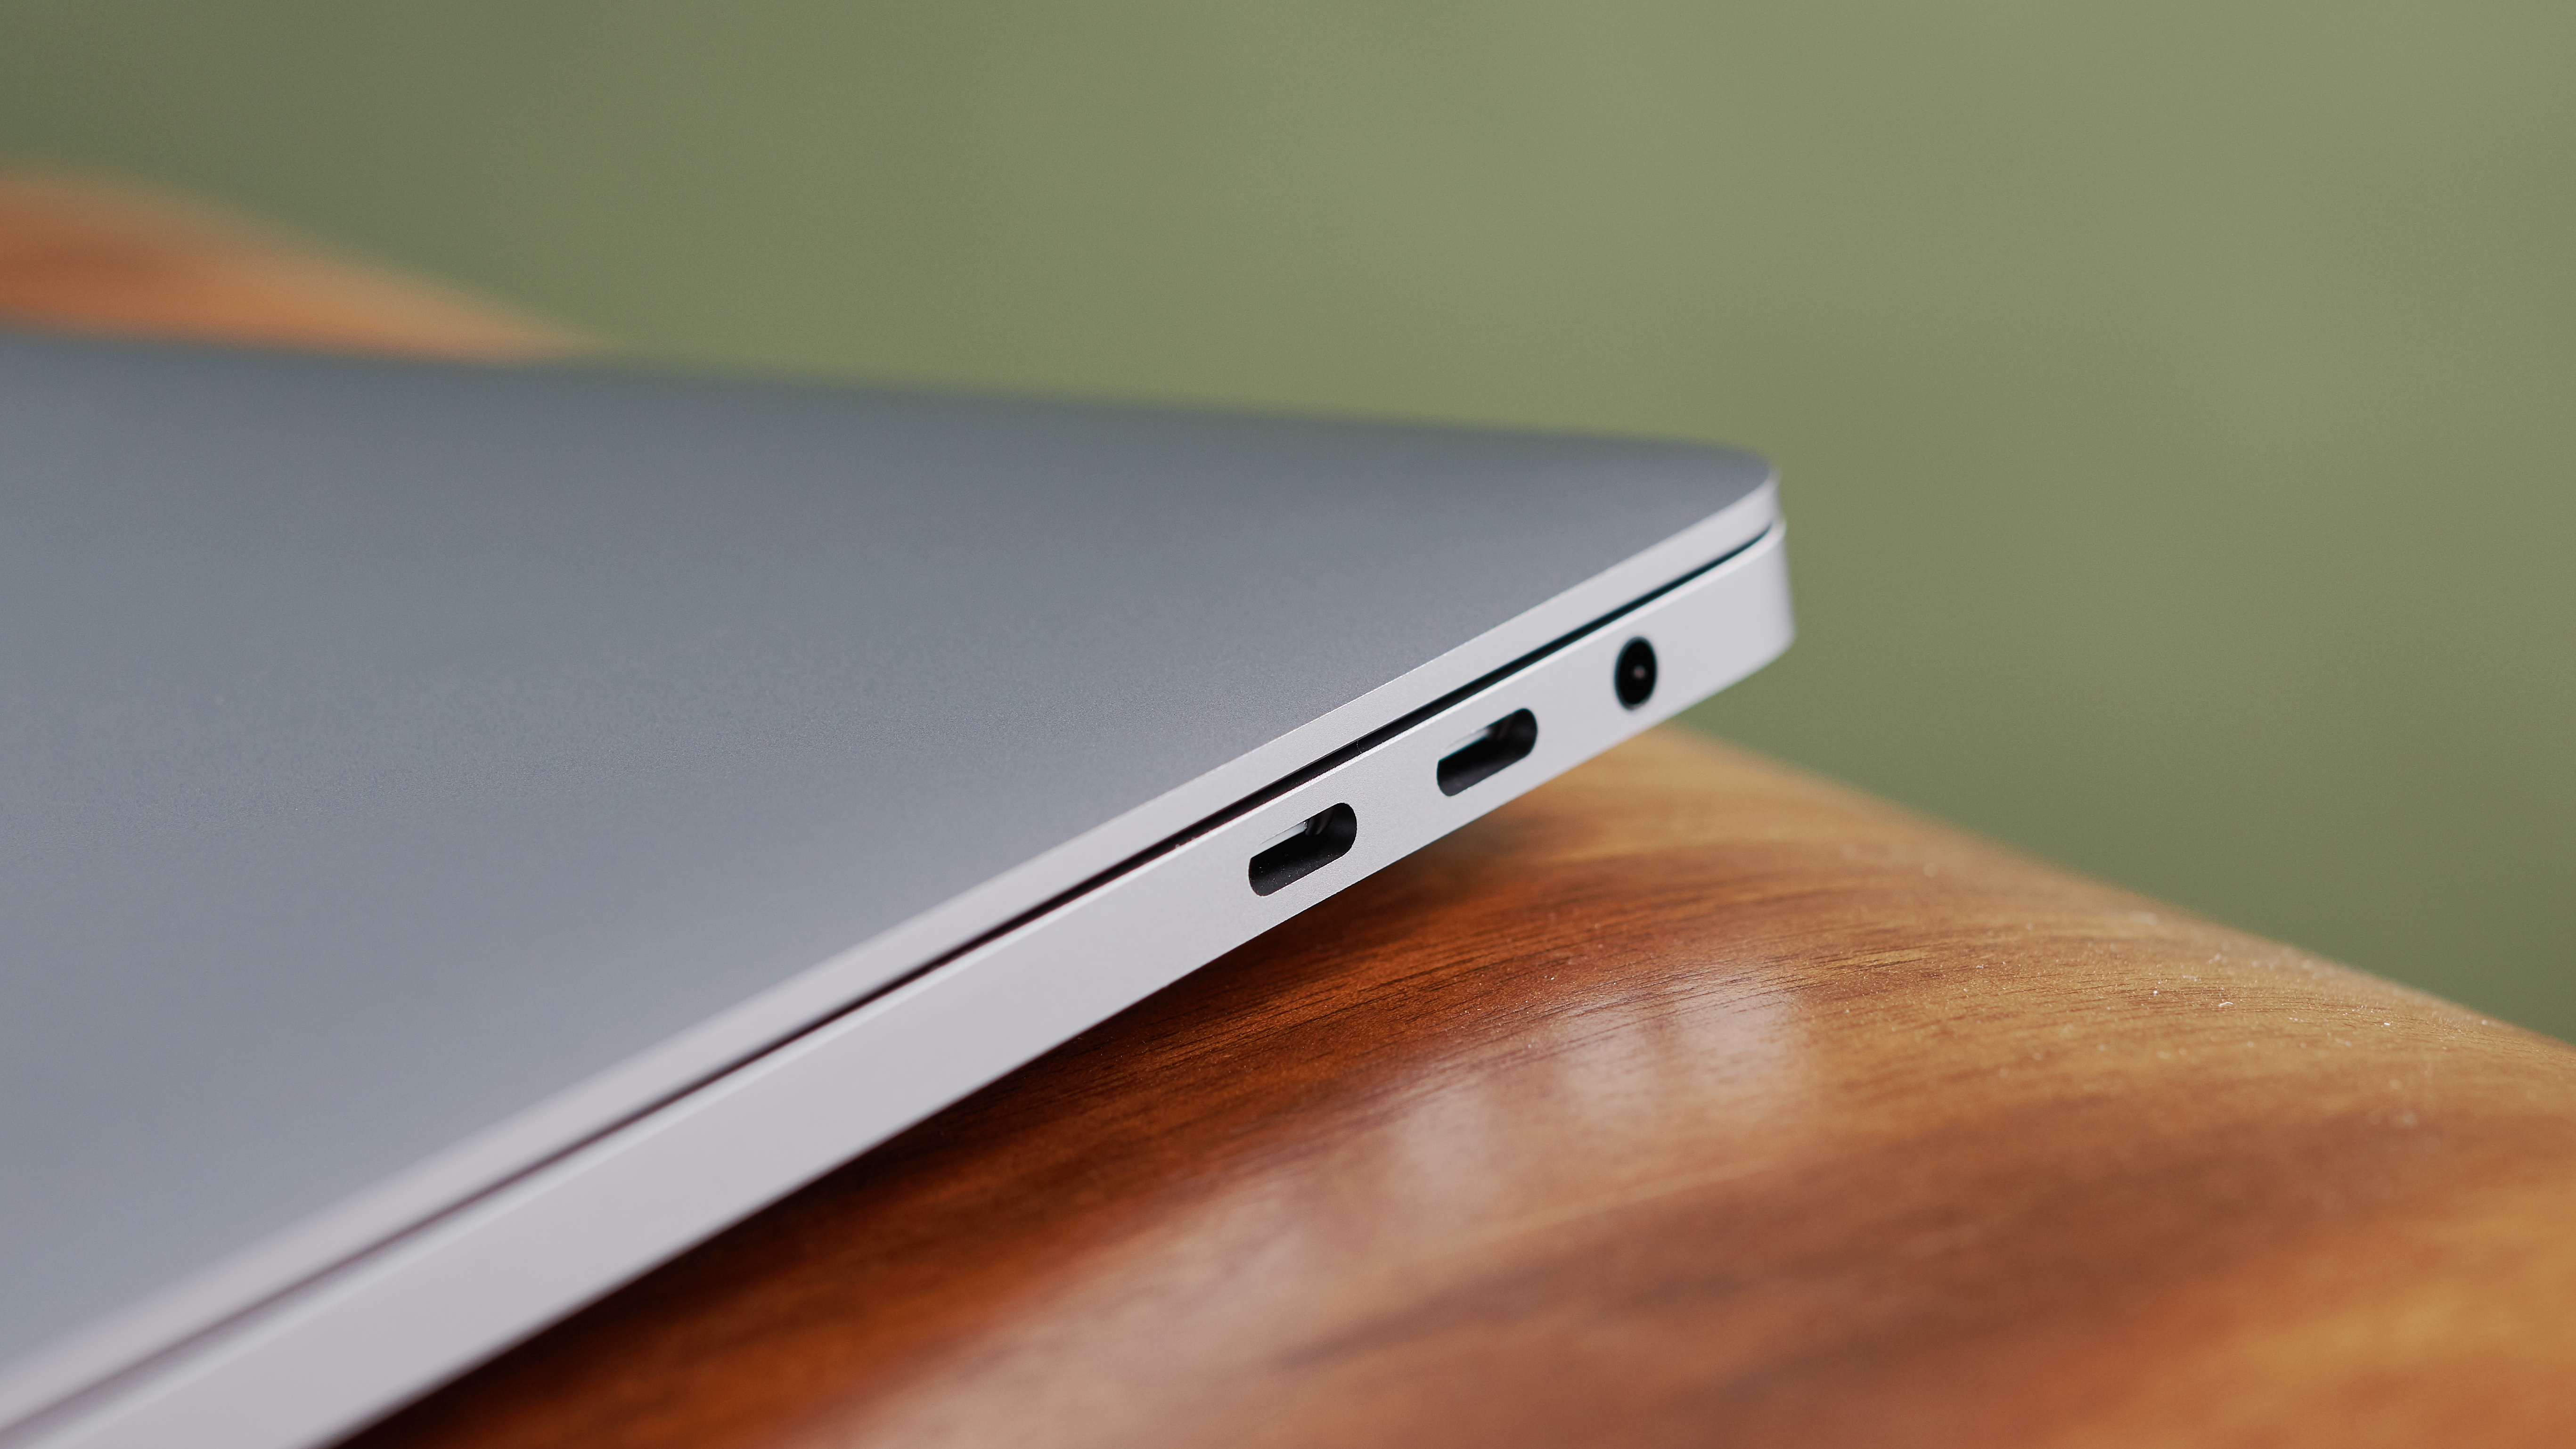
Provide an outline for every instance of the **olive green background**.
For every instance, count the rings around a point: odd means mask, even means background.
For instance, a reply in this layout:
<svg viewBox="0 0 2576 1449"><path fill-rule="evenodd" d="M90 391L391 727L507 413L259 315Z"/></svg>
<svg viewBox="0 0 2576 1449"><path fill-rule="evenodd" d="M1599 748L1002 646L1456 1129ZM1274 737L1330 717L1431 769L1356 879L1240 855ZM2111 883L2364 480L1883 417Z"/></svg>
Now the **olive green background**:
<svg viewBox="0 0 2576 1449"><path fill-rule="evenodd" d="M2576 1035L2576 759L2576 497L2576 6L2493 3L1250 5L461 3L390 5L125 3L0 5L0 154L162 180L469 285L650 352L734 365L1725 438L1766 449L1784 465L1804 633L1789 659L1692 716L1697 723L2086 869L2563 1035Z"/></svg>

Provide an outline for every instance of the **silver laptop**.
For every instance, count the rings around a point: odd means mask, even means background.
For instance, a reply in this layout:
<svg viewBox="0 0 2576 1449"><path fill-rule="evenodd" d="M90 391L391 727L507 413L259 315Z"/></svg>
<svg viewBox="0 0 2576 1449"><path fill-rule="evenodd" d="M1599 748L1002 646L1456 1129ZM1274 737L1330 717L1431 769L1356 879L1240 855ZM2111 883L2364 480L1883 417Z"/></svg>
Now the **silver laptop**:
<svg viewBox="0 0 2576 1449"><path fill-rule="evenodd" d="M1792 637L1781 529L1768 465L1715 447L669 377L631 370L400 364L0 335L0 1444L275 1449L325 1441L379 1415L1329 895L1763 665Z"/></svg>

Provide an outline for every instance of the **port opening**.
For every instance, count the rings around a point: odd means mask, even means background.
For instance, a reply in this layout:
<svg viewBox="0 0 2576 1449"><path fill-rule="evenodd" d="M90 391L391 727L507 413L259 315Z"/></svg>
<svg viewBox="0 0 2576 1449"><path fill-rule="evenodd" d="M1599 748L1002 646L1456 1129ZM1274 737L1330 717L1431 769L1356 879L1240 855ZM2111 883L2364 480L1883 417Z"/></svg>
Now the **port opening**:
<svg viewBox="0 0 2576 1449"><path fill-rule="evenodd" d="M1346 855L1355 843L1357 830L1356 813L1349 804L1335 804L1269 842L1251 858L1248 869L1250 886L1257 895L1267 896Z"/></svg>
<svg viewBox="0 0 2576 1449"><path fill-rule="evenodd" d="M1621 704L1631 710L1639 708L1652 696L1657 682L1658 666L1654 649L1644 638L1630 640L1617 657L1614 674L1614 689Z"/></svg>
<svg viewBox="0 0 2576 1449"><path fill-rule="evenodd" d="M1537 721L1531 710L1523 709L1501 718L1454 748L1437 763L1436 780L1443 794L1454 796L1531 754L1538 737Z"/></svg>

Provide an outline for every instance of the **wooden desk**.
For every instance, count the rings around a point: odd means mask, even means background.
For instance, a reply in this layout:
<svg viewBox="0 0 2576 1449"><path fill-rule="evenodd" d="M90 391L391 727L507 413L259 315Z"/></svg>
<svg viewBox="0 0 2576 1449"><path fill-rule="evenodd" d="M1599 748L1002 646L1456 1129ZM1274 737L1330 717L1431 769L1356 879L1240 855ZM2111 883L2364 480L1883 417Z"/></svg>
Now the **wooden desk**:
<svg viewBox="0 0 2576 1449"><path fill-rule="evenodd" d="M2053 870L1746 753L1666 728L1566 777L1248 946L376 1427L361 1445L1288 1444L2576 1444L2576 1050L2315 958ZM187 225L0 184L0 311L225 333L259 287L276 308L243 335L465 353L549 346L542 328L394 281L386 311L349 303L344 263L320 269L330 327L297 297L297 257L272 245L247 269L192 248ZM99 286L76 234L151 275L195 277L140 304Z"/></svg>

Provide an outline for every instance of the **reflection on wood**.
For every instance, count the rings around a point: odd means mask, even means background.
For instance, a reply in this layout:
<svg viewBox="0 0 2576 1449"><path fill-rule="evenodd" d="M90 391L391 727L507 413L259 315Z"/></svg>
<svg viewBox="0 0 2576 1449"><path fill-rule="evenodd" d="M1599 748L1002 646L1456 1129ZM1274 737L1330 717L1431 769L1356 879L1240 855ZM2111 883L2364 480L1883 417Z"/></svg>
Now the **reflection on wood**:
<svg viewBox="0 0 2576 1449"><path fill-rule="evenodd" d="M2559 1388L2576 1364L2576 1051L2432 999L2048 869L1722 747L1667 730L1633 743L1305 915L379 1428L365 1446L878 1444L2271 1443L2562 1442L2576 1420Z"/></svg>

